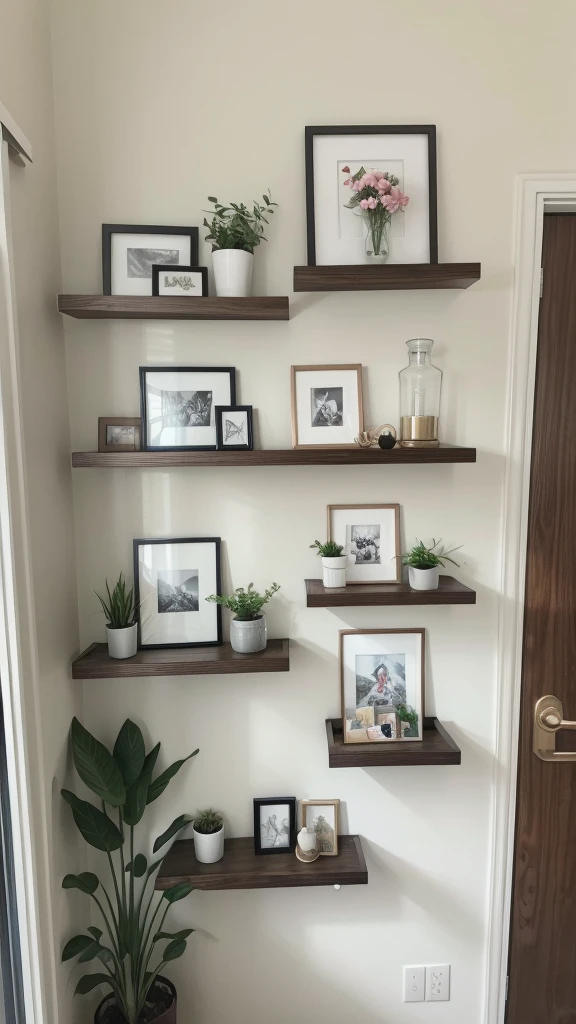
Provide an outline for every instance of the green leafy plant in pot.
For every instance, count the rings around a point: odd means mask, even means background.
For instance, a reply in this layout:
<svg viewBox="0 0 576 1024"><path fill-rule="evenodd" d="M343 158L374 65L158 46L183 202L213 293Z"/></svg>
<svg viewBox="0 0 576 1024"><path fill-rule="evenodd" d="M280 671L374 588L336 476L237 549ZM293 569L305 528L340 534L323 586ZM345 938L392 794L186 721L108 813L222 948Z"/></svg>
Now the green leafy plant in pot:
<svg viewBox="0 0 576 1024"><path fill-rule="evenodd" d="M234 615L230 625L230 642L233 649L239 653L253 653L265 649L267 641L267 629L265 616L262 612L262 608L274 595L281 587L275 582L262 595L255 589L251 582L246 589L242 588L236 589L232 595L211 595L206 598L207 601L216 603L230 610Z"/></svg>
<svg viewBox="0 0 576 1024"><path fill-rule="evenodd" d="M346 584L346 571L347 557L344 553L344 547L330 540L323 543L317 540L310 547L317 550L318 555L322 557L323 579L323 584L325 588L330 589L343 588Z"/></svg>
<svg viewBox="0 0 576 1024"><path fill-rule="evenodd" d="M411 550L402 556L403 564L408 566L409 572L409 582L412 589L419 590L436 590L439 585L439 566L445 567L446 561L458 566L457 562L449 556L455 551L459 550L461 546L447 550L438 547L442 543L433 539L431 547L427 547L423 542L419 541L413 546Z"/></svg>
<svg viewBox="0 0 576 1024"><path fill-rule="evenodd" d="M212 243L212 258L216 291L217 296L249 296L251 288L254 249L263 241L267 240L264 235L264 226L269 224L268 217L273 214L276 203L272 202L269 193L262 196L264 206L254 200L251 209L240 203L231 203L227 206L220 203L216 197L208 197L208 201L214 205L214 211L205 211L211 214L211 222L204 218L203 224L208 230L205 240Z"/></svg>
<svg viewBox="0 0 576 1024"><path fill-rule="evenodd" d="M66 875L62 884L63 889L77 889L89 896L98 910L103 928L91 926L66 942L61 958L65 962L77 957L79 965L98 960L99 971L81 976L74 994L87 994L102 984L112 991L97 1008L95 1024L176 1024L176 994L173 984L160 974L167 964L184 954L191 928L173 932L166 930L165 921L171 906L188 895L195 888L187 883L176 884L160 892L154 889L155 876L174 839L192 820L191 815L181 814L153 843L153 854L162 853L151 861L141 852L135 852L135 829L142 820L146 807L160 796L184 763L197 754L198 750L173 764L153 778L161 743L146 752L142 731L128 718L123 725L111 752L74 718L70 734L74 765L81 780L100 800L100 808L65 789L60 792L70 806L76 825L88 845L106 854L111 882L106 885L92 871Z"/></svg>
<svg viewBox="0 0 576 1024"><path fill-rule="evenodd" d="M124 575L121 572L112 592L106 579L106 598L96 594L100 602L107 622L106 626L109 656L116 659L126 659L134 656L137 651L137 628L133 588L128 591Z"/></svg>
<svg viewBox="0 0 576 1024"><path fill-rule="evenodd" d="M193 826L193 834L196 859L202 863L214 863L220 860L224 853L224 822L220 813L210 808L197 813L194 817Z"/></svg>

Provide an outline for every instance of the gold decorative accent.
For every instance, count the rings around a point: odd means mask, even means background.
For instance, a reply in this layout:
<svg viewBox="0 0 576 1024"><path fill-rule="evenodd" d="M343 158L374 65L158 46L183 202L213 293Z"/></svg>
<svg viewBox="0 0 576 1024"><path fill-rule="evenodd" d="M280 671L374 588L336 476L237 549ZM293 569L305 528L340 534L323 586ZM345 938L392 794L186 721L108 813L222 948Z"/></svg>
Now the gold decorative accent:
<svg viewBox="0 0 576 1024"><path fill-rule="evenodd" d="M576 730L576 721L565 720L563 716L563 706L561 701L553 695L548 695L539 699L535 704L533 730L533 751L542 761L576 761L576 751L556 751L556 733L561 729Z"/></svg>
<svg viewBox="0 0 576 1024"><path fill-rule="evenodd" d="M397 435L396 429L390 424L385 424L378 427L371 427L357 435L354 440L357 445L362 448L366 448L378 446L378 438L387 431L391 433L396 439Z"/></svg>
<svg viewBox="0 0 576 1024"><path fill-rule="evenodd" d="M434 416L403 416L401 419L401 445L404 447L430 447L438 445L438 417Z"/></svg>

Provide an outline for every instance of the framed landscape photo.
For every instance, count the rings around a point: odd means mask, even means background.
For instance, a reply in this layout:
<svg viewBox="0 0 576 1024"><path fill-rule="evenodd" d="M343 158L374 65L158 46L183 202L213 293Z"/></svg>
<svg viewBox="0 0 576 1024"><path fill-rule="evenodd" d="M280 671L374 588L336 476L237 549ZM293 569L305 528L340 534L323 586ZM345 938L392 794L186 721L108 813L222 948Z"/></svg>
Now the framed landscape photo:
<svg viewBox="0 0 576 1024"><path fill-rule="evenodd" d="M252 406L216 406L215 410L217 441L217 448L225 450L253 450L253 442Z"/></svg>
<svg viewBox="0 0 576 1024"><path fill-rule="evenodd" d="M103 224L102 232L103 294L108 295L152 296L152 269L153 265L194 266L198 263L198 228L161 226Z"/></svg>
<svg viewBox="0 0 576 1024"><path fill-rule="evenodd" d="M432 125L419 126L409 125L375 126L355 126L310 126L305 129L306 186L308 265L357 265L367 263L365 247L366 229L363 219L354 209L348 208L350 189L345 183L362 169L368 173L374 170L398 177L400 190L409 196L409 202L402 212L392 215L389 233L390 250L386 262L390 264L438 263L437 213L436 128Z"/></svg>
<svg viewBox="0 0 576 1024"><path fill-rule="evenodd" d="M152 268L152 296L168 296L199 297L208 296L208 271L206 267L190 266L170 266L154 264Z"/></svg>
<svg viewBox="0 0 576 1024"><path fill-rule="evenodd" d="M340 642L339 655L343 733L344 743L369 743L406 742L422 740L424 705L425 629L367 629L363 630L341 630L339 636Z"/></svg>
<svg viewBox="0 0 576 1024"><path fill-rule="evenodd" d="M158 539L134 539L134 565L135 601L138 614L138 648L192 647L220 645L222 641L221 606L205 601L209 595L221 592L220 564L220 538L204 538Z"/></svg>
<svg viewBox="0 0 576 1024"><path fill-rule="evenodd" d="M291 366L291 379L292 448L356 448L354 437L364 429L363 420L362 364L342 364L338 365L315 365Z"/></svg>
<svg viewBox="0 0 576 1024"><path fill-rule="evenodd" d="M273 797L271 798L254 798L254 842L256 855L265 854L294 853L296 842L296 797Z"/></svg>
<svg viewBox="0 0 576 1024"><path fill-rule="evenodd" d="M98 452L123 452L136 451L140 449L140 443L141 423L140 418L116 417L98 417Z"/></svg>
<svg viewBox="0 0 576 1024"><path fill-rule="evenodd" d="M302 827L313 828L316 835L318 852L324 856L337 856L338 849L339 799L315 800L301 800L300 804L301 822Z"/></svg>
<svg viewBox="0 0 576 1024"><path fill-rule="evenodd" d="M352 504L348 505L329 505L327 509L328 515L327 538L342 546L347 557L346 582L350 584L381 584L402 582L402 573L400 543L400 506L396 504Z"/></svg>
<svg viewBox="0 0 576 1024"><path fill-rule="evenodd" d="M145 451L214 450L217 444L216 406L233 406L235 402L235 369L231 367L140 367L141 412L142 418L142 446Z"/></svg>

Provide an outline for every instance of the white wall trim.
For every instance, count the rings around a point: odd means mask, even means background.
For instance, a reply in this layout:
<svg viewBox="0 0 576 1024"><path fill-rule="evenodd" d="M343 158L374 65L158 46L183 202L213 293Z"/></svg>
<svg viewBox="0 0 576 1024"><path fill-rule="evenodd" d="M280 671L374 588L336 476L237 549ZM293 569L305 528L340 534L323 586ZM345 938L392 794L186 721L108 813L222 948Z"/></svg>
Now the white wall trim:
<svg viewBox="0 0 576 1024"><path fill-rule="evenodd" d="M492 862L488 942L486 1024L504 1024L514 841L525 575L535 373L537 344L542 237L544 213L555 209L576 212L576 176L575 172L558 174L523 174L517 178L515 194L514 269L513 298L506 421L506 444L507 460L503 516L503 553L498 650L498 698L497 707Z"/></svg>
<svg viewBox="0 0 576 1024"><path fill-rule="evenodd" d="M0 103L0 124L3 130L2 133L9 145L28 160L32 163L32 148L29 141L2 103Z"/></svg>

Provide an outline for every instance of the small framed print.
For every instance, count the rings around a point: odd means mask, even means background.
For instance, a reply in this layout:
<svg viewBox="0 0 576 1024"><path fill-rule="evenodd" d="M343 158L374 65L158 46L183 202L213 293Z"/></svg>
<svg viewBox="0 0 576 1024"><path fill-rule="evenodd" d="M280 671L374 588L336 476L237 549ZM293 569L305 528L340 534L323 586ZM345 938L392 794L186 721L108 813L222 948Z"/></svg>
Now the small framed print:
<svg viewBox="0 0 576 1024"><path fill-rule="evenodd" d="M168 296L199 297L208 296L208 271L206 267L188 266L170 266L153 264L152 269L152 296Z"/></svg>
<svg viewBox="0 0 576 1024"><path fill-rule="evenodd" d="M140 449L140 443L141 423L140 418L114 417L98 417L98 452L123 452L136 451Z"/></svg>
<svg viewBox="0 0 576 1024"><path fill-rule="evenodd" d="M134 539L134 564L135 600L138 611L138 644L140 649L157 648L212 646L222 644L221 607L205 600L209 595L221 592L220 564L220 538L158 539Z"/></svg>
<svg viewBox="0 0 576 1024"><path fill-rule="evenodd" d="M343 733L345 743L394 742L408 742L422 739L424 705L425 629L367 629L363 630L342 630L339 635L340 643L339 655Z"/></svg>
<svg viewBox="0 0 576 1024"><path fill-rule="evenodd" d="M153 265L194 266L198 261L198 228L142 225L125 225L103 224L102 232L103 294L108 295L127 295L152 296L152 269Z"/></svg>
<svg viewBox="0 0 576 1024"><path fill-rule="evenodd" d="M254 836L255 854L294 853L296 842L296 797L273 797L271 798L254 798Z"/></svg>
<svg viewBox="0 0 576 1024"><path fill-rule="evenodd" d="M215 410L217 406L230 406L235 404L235 369L231 367L140 367L140 378L142 421L142 444L145 451L212 450L216 448L217 439Z"/></svg>
<svg viewBox="0 0 576 1024"><path fill-rule="evenodd" d="M436 129L434 125L418 125L360 126L324 126L306 127L305 135L308 265L357 265L367 263L366 246L367 228L359 211L350 207L350 181L362 168L366 173L381 172L380 177L389 174L398 180L398 188L410 198L402 212L396 210L390 218L388 264L438 263L437 213Z"/></svg>
<svg viewBox="0 0 576 1024"><path fill-rule="evenodd" d="M217 442L217 449L238 450L253 450L252 406L233 406L216 406L215 410Z"/></svg>
<svg viewBox="0 0 576 1024"><path fill-rule="evenodd" d="M363 417L362 364L342 364L338 365L319 365L291 366L292 448L356 448L354 439L364 428Z"/></svg>
<svg viewBox="0 0 576 1024"><path fill-rule="evenodd" d="M334 856L338 854L338 835L339 799L317 800L301 800L300 806L301 820L302 827L313 828L316 835L318 852L324 856Z"/></svg>
<svg viewBox="0 0 576 1024"><path fill-rule="evenodd" d="M395 504L329 505L327 509L328 517L327 538L343 546L347 558L346 582L352 584L381 584L402 582L402 572L400 553L400 506Z"/></svg>

